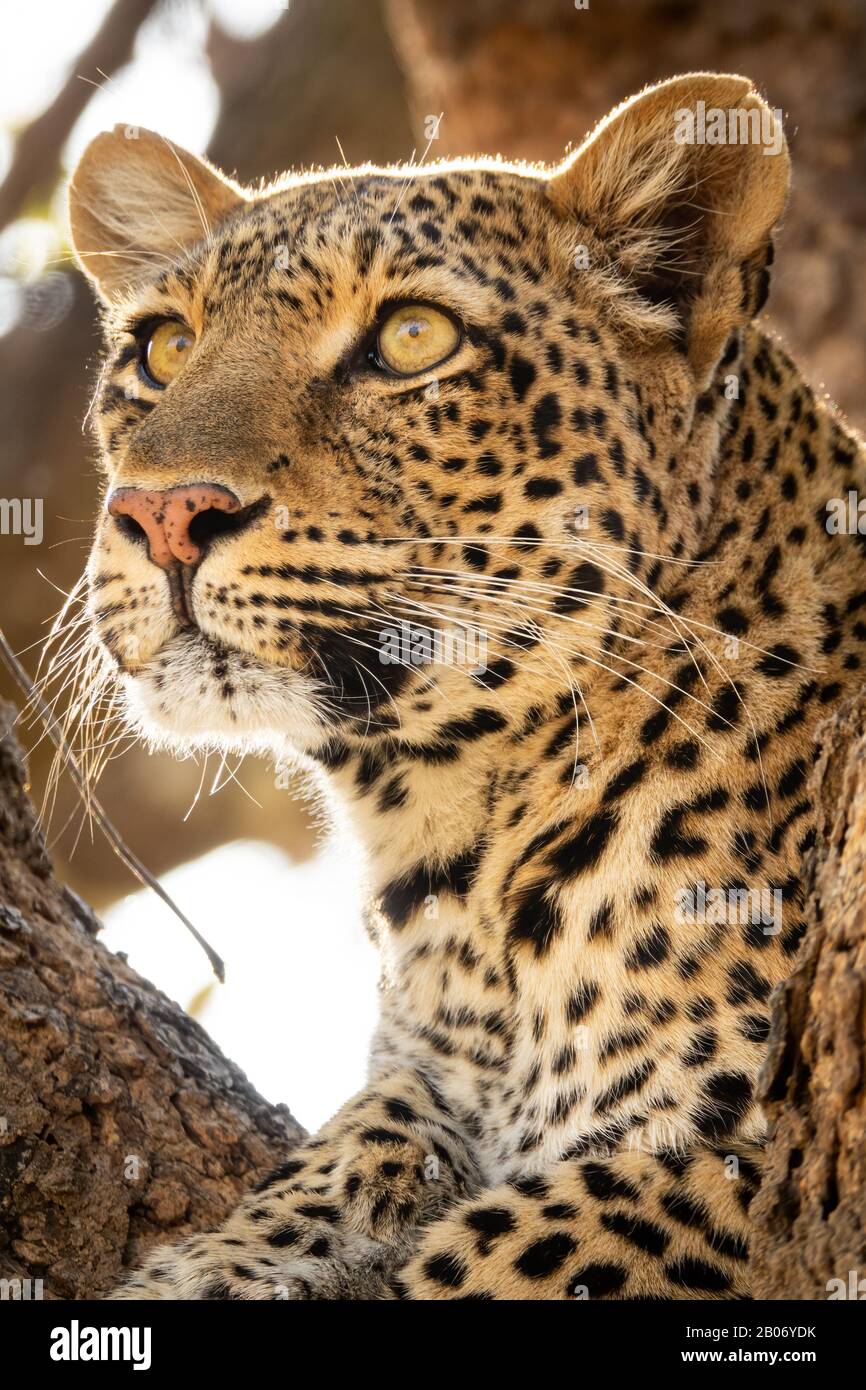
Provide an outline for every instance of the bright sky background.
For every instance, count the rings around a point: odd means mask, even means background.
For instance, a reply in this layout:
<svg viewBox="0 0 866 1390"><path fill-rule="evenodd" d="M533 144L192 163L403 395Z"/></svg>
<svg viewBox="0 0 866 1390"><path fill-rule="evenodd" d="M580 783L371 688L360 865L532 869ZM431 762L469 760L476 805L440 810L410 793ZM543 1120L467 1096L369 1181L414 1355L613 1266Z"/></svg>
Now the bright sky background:
<svg viewBox="0 0 866 1390"><path fill-rule="evenodd" d="M376 1018L378 957L362 929L357 867L343 842L332 841L310 862L295 865L279 850L262 842L235 842L164 875L164 886L226 962L226 985L216 982L204 953L164 905L149 891L136 892L105 915L106 929L102 939L110 949L126 951L131 965L185 1007L198 998L195 1015L228 1056L240 1065L268 1101L285 1101L306 1128L315 1129L364 1084L366 1048Z"/></svg>
<svg viewBox="0 0 866 1390"><path fill-rule="evenodd" d="M131 65L111 79L119 96L127 91L120 83L130 81L129 91L139 90L150 114L148 120L172 135L175 129L194 130L200 93L194 76L189 86L185 77L177 86L171 81L182 53L200 52L210 16L235 38L252 38L270 27L288 7L286 0L169 0L141 29ZM77 57L97 31L113 0L41 0L37 3L4 6L4 47L0 71L0 126L18 126L32 119L49 103L68 76ZM126 109L118 119L135 122ZM181 123L172 129L165 123L173 120ZM98 81L98 74L82 74Z"/></svg>
<svg viewBox="0 0 866 1390"><path fill-rule="evenodd" d="M302 1124L314 1130L364 1083L366 1048L376 1015L377 958L362 929L357 867L345 845L329 844L315 859L298 866L264 841L228 845L165 876L165 886L227 963L227 984L218 985L200 948L151 892L136 892L106 914L105 944L126 952L131 964L185 1008L195 1002L194 1014L270 1102L285 1101ZM94 133L120 122L154 128L196 153L204 151L218 114L218 94L202 52L210 15L237 38L250 38L268 28L288 6L285 0L172 0L140 30L132 62L98 90L71 134L63 159L69 169ZM110 0L42 0L5 6L0 64L0 180L9 162L12 133L34 117L53 99L109 8ZM28 218L0 234L0 334L13 326L20 308L20 280L36 279L60 253L60 205L55 222ZM186 808L178 807L178 826Z"/></svg>
<svg viewBox="0 0 866 1390"><path fill-rule="evenodd" d="M154 128L191 151L203 153L218 115L218 91L209 71L203 47L211 17L235 38L250 39L273 25L288 7L288 0L166 0L139 30L131 62L105 81L97 72L80 73L81 80L94 83L94 94L72 131L63 153L64 168L70 171L89 140L100 131L120 122ZM4 8L4 43L0 53L0 180L4 176L11 154L13 133L43 111L69 77L78 55L93 37L109 9L112 0L43 0ZM0 236L0 275L34 279L59 252L59 238L30 220L25 227L18 223ZM15 322L17 302L13 286L0 284L0 334ZM64 225L64 190L60 187L54 216L58 227Z"/></svg>

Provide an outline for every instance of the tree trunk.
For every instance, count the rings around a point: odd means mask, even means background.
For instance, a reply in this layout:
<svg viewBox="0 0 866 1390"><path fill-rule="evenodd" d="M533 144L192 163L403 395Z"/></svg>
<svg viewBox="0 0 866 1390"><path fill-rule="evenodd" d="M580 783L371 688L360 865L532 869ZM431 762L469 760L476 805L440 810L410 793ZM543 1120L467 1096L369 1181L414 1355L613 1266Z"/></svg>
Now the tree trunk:
<svg viewBox="0 0 866 1390"><path fill-rule="evenodd" d="M752 1208L755 1225L753 1264L756 1298L816 1299L832 1293L851 1298L851 1272L856 1280L866 1276L866 904L866 693L846 705L819 732L813 790L818 810L818 840L808 868L810 925L802 957L792 976L775 995L769 1054L761 1077L763 1098L773 1132L763 1186Z"/></svg>
<svg viewBox="0 0 866 1390"><path fill-rule="evenodd" d="M42 1280L45 1298L79 1299L104 1295L151 1244L219 1224L257 1177L282 1159L304 1133L285 1106L270 1106L193 1020L97 941L98 922L86 905L56 880L28 797L22 758L9 730L14 710L4 703L0 711L0 923L0 1279Z"/></svg>

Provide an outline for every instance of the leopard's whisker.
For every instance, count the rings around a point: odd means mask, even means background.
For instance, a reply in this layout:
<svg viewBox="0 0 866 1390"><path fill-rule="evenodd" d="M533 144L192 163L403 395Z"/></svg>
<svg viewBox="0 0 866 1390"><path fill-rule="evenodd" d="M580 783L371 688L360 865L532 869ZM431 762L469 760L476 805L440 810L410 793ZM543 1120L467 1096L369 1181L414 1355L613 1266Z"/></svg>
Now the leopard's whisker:
<svg viewBox="0 0 866 1390"><path fill-rule="evenodd" d="M506 580L508 584L521 585L525 584L535 589L542 588L555 594L560 594L607 604L614 604L643 613L659 613L667 617L664 605L658 602L644 602L616 594L600 594L595 591L553 584L547 581ZM416 573L441 577L446 571L430 568L403 572L408 575ZM469 576L460 571L462 579L483 582L485 576ZM665 625L655 620L652 625L662 629ZM641 620L647 624L651 620L645 617Z"/></svg>
<svg viewBox="0 0 866 1390"><path fill-rule="evenodd" d="M208 765L210 757L210 750L205 749L203 753L202 758L202 766L201 773L197 789L189 806L182 819L184 824L189 819L194 809L199 802L201 797L205 780Z"/></svg>
<svg viewBox="0 0 866 1390"><path fill-rule="evenodd" d="M355 661L360 673L362 669L373 680L380 685L393 707L399 726L403 720L398 707L386 685L366 666L359 661ZM379 649L353 635L344 633L343 635L353 644L378 653ZM372 708L367 693L368 721L372 714ZM349 612L354 616L358 616L351 610L342 610ZM408 663L402 662L400 664L408 667ZM362 679L365 689L366 694L366 686Z"/></svg>
<svg viewBox="0 0 866 1390"><path fill-rule="evenodd" d="M606 556L598 554L591 544L585 541L580 543L584 550L591 555L595 563L605 572L625 583L630 583L632 587L649 599L656 599L662 612L672 627L678 641L684 642L681 627L678 623L678 617L670 607L659 598L649 586ZM693 664L699 678L707 690L708 685L700 666L687 643L685 643L687 653Z"/></svg>
<svg viewBox="0 0 866 1390"><path fill-rule="evenodd" d="M690 734L705 748L713 748L706 739L673 709L644 686L624 673L609 665L581 651L577 654L590 664L603 670L632 686L646 695L687 729ZM563 647L545 635L541 640L546 647L558 648L570 656L575 654L572 649ZM680 692L708 710L711 708L685 690ZM664 680L656 673L642 667L636 667L646 674ZM679 691L679 687L665 680L664 683ZM613 659L625 661L623 657L617 656ZM515 641L509 645L520 647ZM638 664L629 662L633 667ZM588 707L584 701L590 719Z"/></svg>
<svg viewBox="0 0 866 1390"><path fill-rule="evenodd" d="M423 571L404 571L403 575L409 578L411 587L411 576L423 574L425 584L429 584L438 579L447 584L453 577L465 584L475 585L483 598L485 583L495 583L501 592L536 591L555 597L576 597L584 601L591 599L603 604L610 598L616 599L617 596L599 595L590 590L582 590L552 584L510 579L504 579L493 576L474 575L466 571L448 571L431 569ZM583 619L573 619L582 627L636 645L654 646L666 651L670 643L653 643L648 639L618 629L590 623ZM645 617L644 624L662 630L662 623ZM540 598L540 593L532 592L526 595L530 598Z"/></svg>
<svg viewBox="0 0 866 1390"><path fill-rule="evenodd" d="M692 639L707 658L717 673L733 690L737 700L743 709L750 726L757 755L760 776L764 792L768 819L772 826L772 812L770 798L757 731L751 712L745 702L735 681L724 669L718 659L703 639L692 633ZM689 648L690 654L704 686L708 689L707 683L694 656ZM587 544L597 563L602 564L601 559L594 552L592 547ZM680 615L676 616L688 630L688 620Z"/></svg>
<svg viewBox="0 0 866 1390"><path fill-rule="evenodd" d="M522 550L540 549L573 552L577 543L584 542L584 538L577 535L560 539L484 534L461 534L425 536L385 536L380 539L387 544L400 543L410 545L428 544L449 547L471 545L485 546L498 545L510 546ZM715 565L721 562L693 559L649 551L619 543L597 542L601 547L617 550L621 553L640 556L690 568L699 568Z"/></svg>
<svg viewBox="0 0 866 1390"><path fill-rule="evenodd" d="M592 735L596 745L600 746L593 719L581 687L568 668L567 662L553 648L557 645L549 643L538 628L540 643L551 650L556 660L561 662L575 709L575 777L579 765L577 761L579 754L579 719L575 689L585 710ZM463 621L457 617L453 617L443 608L406 599L397 599L399 603L409 607L410 611L421 610L427 615L446 621ZM504 645L520 652L525 661L524 650L516 640L508 637L509 628L504 624L500 627L500 640ZM542 669L532 664L526 664L526 669L535 670L542 676L547 673ZM530 618L526 623L531 630L538 627ZM463 625L479 626L477 622Z"/></svg>
<svg viewBox="0 0 866 1390"><path fill-rule="evenodd" d="M691 700L709 713L715 713L710 705L682 687L662 676L658 673L622 655L611 653L611 658L624 663L642 673L660 680L671 689L675 690L685 698ZM529 610L548 617L547 610L539 608L531 609L528 604L523 606ZM567 615L559 615L559 620L570 624L580 621L572 619ZM503 600L491 595L488 600L493 603L509 603L509 600ZM576 653L586 660L592 660L585 651L580 650ZM460 591L455 589L451 591L459 596ZM722 720L731 726L730 721Z"/></svg>

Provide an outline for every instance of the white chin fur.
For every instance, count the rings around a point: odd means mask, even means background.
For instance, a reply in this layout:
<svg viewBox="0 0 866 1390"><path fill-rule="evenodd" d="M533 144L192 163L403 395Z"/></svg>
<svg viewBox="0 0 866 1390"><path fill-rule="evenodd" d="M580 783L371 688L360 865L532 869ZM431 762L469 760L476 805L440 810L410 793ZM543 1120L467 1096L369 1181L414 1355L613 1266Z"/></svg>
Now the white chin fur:
<svg viewBox="0 0 866 1390"><path fill-rule="evenodd" d="M217 650L199 635L186 635L173 640L138 673L122 677L127 718L138 734L149 743L181 755L197 748L244 753L274 753L281 757L290 750L302 753L316 748L328 735L316 695L316 683L289 669L267 667L245 654L226 649Z"/></svg>

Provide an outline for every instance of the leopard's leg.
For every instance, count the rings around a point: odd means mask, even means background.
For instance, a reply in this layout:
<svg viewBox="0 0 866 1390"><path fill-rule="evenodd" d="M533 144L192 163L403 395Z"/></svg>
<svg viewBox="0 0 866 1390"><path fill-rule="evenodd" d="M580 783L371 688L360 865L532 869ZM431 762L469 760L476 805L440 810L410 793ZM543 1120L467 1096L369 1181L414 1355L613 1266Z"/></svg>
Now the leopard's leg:
<svg viewBox="0 0 866 1390"><path fill-rule="evenodd" d="M696 1149L688 1154L622 1152L606 1158L560 1161L537 1177L519 1178L464 1201L423 1233L418 1250L393 1281L397 1295L411 1299L666 1299L733 1298L747 1296L748 1207L759 1180L760 1149L733 1147L729 1150Z"/></svg>
<svg viewBox="0 0 866 1390"><path fill-rule="evenodd" d="M192 1237L152 1252L144 1265L112 1297L124 1299L287 1299L391 1298L386 1275L406 1259L417 1240L417 1228L477 1187L477 1172L468 1150L438 1091L417 1071L397 1071L376 1081L346 1105L313 1139L306 1142L239 1205L220 1231Z"/></svg>

